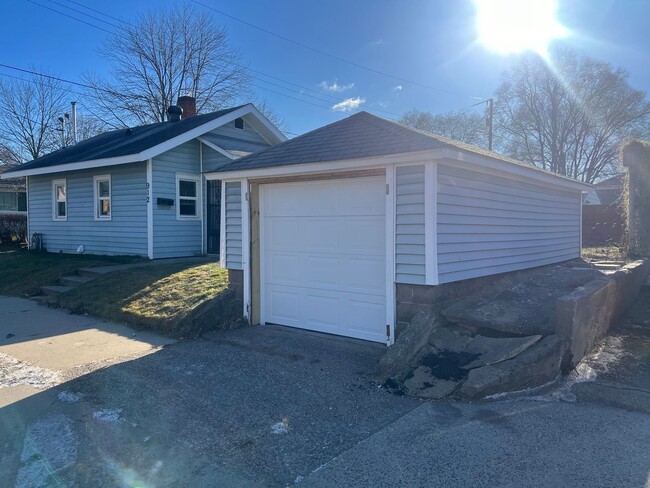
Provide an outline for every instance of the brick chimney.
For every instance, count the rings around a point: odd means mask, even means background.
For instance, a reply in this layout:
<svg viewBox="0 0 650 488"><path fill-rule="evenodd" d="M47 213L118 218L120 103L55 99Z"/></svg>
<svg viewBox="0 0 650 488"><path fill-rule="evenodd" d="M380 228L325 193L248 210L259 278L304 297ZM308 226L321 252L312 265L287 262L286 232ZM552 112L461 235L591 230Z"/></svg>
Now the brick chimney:
<svg viewBox="0 0 650 488"><path fill-rule="evenodd" d="M196 100L193 96L185 95L179 97L177 101L177 105L181 107L183 111L182 114L183 119L193 116L197 114L196 107Z"/></svg>

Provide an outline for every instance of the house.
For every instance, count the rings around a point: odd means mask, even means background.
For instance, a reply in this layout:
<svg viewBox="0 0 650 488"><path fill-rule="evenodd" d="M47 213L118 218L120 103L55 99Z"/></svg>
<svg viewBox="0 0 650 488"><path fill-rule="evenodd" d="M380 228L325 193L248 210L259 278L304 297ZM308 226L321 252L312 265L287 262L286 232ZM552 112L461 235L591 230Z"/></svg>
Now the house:
<svg viewBox="0 0 650 488"><path fill-rule="evenodd" d="M25 182L23 178L7 178L9 179L0 180L0 216L9 214L16 215L27 215L27 204Z"/></svg>
<svg viewBox="0 0 650 488"><path fill-rule="evenodd" d="M396 317L407 320L414 314L404 297L430 293L460 281L570 260L581 255L581 197L591 186L490 152L412 129L362 112L243 158L232 161L205 175L209 181L222 180L222 265L228 269L232 287L243 301L243 314L254 324L273 323L391 344L395 338Z"/></svg>
<svg viewBox="0 0 650 488"><path fill-rule="evenodd" d="M622 243L625 235L626 221L622 198L624 190L626 174L622 173L595 184L590 192L584 195L583 204L583 243L588 246L595 246Z"/></svg>
<svg viewBox="0 0 650 488"><path fill-rule="evenodd" d="M285 136L251 104L226 109L197 116L193 97L181 97L178 104L186 107L173 106L168 109L169 121L107 132L44 156L7 171L0 178L26 177L28 200L28 235L41 234L44 247L51 252L146 256L152 259L218 253L221 212L220 183L206 182L202 174L222 164L286 140Z"/></svg>

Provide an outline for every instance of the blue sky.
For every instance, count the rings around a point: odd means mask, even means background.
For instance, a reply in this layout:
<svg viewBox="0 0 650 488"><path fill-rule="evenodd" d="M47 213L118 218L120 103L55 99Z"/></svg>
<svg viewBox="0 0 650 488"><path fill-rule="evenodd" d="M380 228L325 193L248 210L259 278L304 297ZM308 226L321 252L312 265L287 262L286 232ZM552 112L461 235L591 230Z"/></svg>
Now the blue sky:
<svg viewBox="0 0 650 488"><path fill-rule="evenodd" d="M358 107L389 118L397 118L405 111L415 108L436 113L464 109L493 94L501 73L517 58L490 52L476 42L474 23L475 9L472 0L363 0L332 0L325 2L278 0L272 2L200 0L206 4L246 21L351 62L405 79L400 80L300 47L214 12L215 20L227 28L232 43L255 72L254 89L260 98L264 98L285 121L289 132L301 133L345 117L350 113L330 109L340 100L360 98L363 102ZM111 26L65 8L84 10L80 4L128 21L142 11L172 2L149 0L32 0L10 0L0 4L0 14L4 20L0 38L0 63L26 68L34 66L67 79L79 80L86 71L104 72L105 67L95 51L107 33L48 9L58 10L111 30ZM630 85L647 92L650 88L650 34L647 23L650 18L650 0L559 0L558 18L573 34L558 43L630 71ZM0 67L0 76L17 73ZM296 84L314 91L306 92Z"/></svg>

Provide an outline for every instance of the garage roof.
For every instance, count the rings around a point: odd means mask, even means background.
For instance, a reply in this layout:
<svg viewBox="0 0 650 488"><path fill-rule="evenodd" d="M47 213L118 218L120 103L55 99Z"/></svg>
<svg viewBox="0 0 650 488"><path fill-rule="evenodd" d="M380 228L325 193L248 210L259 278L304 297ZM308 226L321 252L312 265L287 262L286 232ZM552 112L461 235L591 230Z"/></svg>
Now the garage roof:
<svg viewBox="0 0 650 488"><path fill-rule="evenodd" d="M530 164L515 160L491 151L405 126L362 111L341 120L242 158L221 165L214 173L231 172L280 166L327 162L431 150L442 148L450 148L484 156L511 164L524 167L581 185L577 180L546 171Z"/></svg>

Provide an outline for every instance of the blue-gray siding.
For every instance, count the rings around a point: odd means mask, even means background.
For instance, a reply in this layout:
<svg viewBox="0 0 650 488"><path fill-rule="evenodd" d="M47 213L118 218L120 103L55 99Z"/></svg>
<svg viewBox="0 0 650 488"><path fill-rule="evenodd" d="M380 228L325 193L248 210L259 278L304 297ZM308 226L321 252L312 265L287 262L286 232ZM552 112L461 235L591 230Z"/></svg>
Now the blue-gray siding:
<svg viewBox="0 0 650 488"><path fill-rule="evenodd" d="M146 169L145 162L71 172L32 176L29 177L29 233L42 233L45 245L50 252L74 253L83 244L85 253L98 254L147 255ZM112 198L112 219L108 221L95 221L94 208L93 176L111 174ZM53 221L53 209L52 180L66 178L68 215L67 221Z"/></svg>
<svg viewBox="0 0 650 488"><path fill-rule="evenodd" d="M225 252L226 256L225 261L225 267L228 269L243 269L242 262L242 215L241 186L241 182L226 182L225 187Z"/></svg>
<svg viewBox="0 0 650 488"><path fill-rule="evenodd" d="M395 253L396 283L424 284L426 279L425 262L425 195L424 165L398 167L396 171L396 220Z"/></svg>
<svg viewBox="0 0 650 488"><path fill-rule="evenodd" d="M216 151L205 144L203 144L202 154L203 156L203 171L208 172L213 171L223 164L233 160Z"/></svg>
<svg viewBox="0 0 650 488"><path fill-rule="evenodd" d="M579 192L568 192L510 178L504 175L489 174L438 164L437 229L439 282L443 283L528 268L568 260L580 256L580 213L581 197Z"/></svg>
<svg viewBox="0 0 650 488"><path fill-rule="evenodd" d="M263 138L260 134L247 124L244 129L235 129L233 121L212 131L205 137L226 150L233 150L249 152L256 152L271 145L270 143Z"/></svg>
<svg viewBox="0 0 650 488"><path fill-rule="evenodd" d="M203 219L183 220L177 219L176 173L189 175L200 176L200 164L199 141L192 140L153 158L152 165L153 224L154 247L154 258L161 258L200 255L202 251L202 231ZM157 204L157 198L174 199L174 206L162 206Z"/></svg>

